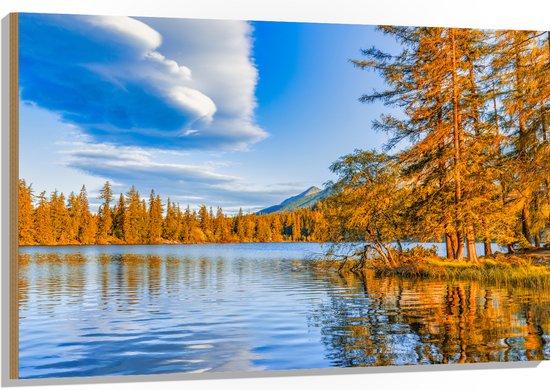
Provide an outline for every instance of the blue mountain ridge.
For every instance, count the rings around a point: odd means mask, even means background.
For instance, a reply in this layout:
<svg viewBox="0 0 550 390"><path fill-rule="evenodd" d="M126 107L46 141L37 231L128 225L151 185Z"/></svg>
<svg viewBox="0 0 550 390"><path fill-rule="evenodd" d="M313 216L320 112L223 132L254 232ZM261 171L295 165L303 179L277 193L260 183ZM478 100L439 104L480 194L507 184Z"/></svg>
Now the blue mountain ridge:
<svg viewBox="0 0 550 390"><path fill-rule="evenodd" d="M256 213L257 215L270 214L274 213L283 212L293 211L297 209L304 208L312 207L318 202L329 195L327 190L322 190L316 186L312 186L303 192L297 195L291 197L285 200L279 204L265 208L261 210Z"/></svg>

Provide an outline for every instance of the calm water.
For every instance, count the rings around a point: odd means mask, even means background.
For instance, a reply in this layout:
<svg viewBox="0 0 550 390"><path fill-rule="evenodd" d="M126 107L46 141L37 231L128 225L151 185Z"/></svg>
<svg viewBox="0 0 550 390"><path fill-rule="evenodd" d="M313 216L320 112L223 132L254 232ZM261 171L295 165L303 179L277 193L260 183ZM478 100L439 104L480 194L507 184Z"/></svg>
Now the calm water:
<svg viewBox="0 0 550 390"><path fill-rule="evenodd" d="M550 359L550 293L491 287L476 283L417 282L371 275L346 278L310 267L310 256L322 252L319 244L284 243L268 244L137 246L42 247L22 248L20 255L20 372L21 378L168 373L298 369L332 367L532 360Z"/></svg>

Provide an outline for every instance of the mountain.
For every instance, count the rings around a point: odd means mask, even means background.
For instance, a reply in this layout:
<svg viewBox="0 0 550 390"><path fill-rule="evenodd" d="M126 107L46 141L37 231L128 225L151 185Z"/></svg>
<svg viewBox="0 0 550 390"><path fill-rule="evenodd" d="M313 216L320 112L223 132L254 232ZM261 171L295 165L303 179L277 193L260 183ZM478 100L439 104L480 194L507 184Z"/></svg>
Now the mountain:
<svg viewBox="0 0 550 390"><path fill-rule="evenodd" d="M257 215L268 214L280 212L292 211L301 208L312 207L316 203L327 196L327 191L314 186L312 186L305 191L295 196L293 196L285 200L280 204L268 207L257 212Z"/></svg>

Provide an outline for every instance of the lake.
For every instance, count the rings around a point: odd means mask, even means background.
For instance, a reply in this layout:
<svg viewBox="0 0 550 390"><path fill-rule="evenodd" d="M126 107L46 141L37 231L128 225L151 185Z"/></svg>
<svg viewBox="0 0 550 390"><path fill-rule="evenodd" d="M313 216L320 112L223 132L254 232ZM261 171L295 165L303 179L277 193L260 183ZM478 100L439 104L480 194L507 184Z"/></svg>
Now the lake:
<svg viewBox="0 0 550 390"><path fill-rule="evenodd" d="M19 303L20 307L20 378L177 373L230 372L364 366L517 361L550 359L550 296L548 292L511 289L471 282L417 281L373 275L341 277L334 272L311 267L311 257L322 253L323 248L317 243L257 243L190 245L46 247L25 247L20 249Z"/></svg>

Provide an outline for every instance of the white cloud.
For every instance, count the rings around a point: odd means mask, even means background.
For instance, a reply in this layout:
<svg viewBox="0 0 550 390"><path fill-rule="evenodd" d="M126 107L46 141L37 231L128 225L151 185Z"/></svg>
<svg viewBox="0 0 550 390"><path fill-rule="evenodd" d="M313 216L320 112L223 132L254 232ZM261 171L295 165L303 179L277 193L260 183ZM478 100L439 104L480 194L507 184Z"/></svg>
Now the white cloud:
<svg viewBox="0 0 550 390"><path fill-rule="evenodd" d="M146 58L150 59L166 66L170 74L179 76L182 80L189 81L191 80L191 70L187 67L182 65L178 65L178 63L172 60L166 59L166 57L156 51L152 51L146 54Z"/></svg>
<svg viewBox="0 0 550 390"><path fill-rule="evenodd" d="M217 173L209 164L202 164L198 165L177 163L162 163L154 161L155 153L144 149L132 147L115 147L111 145L100 144L74 143L72 151L64 152L67 157L65 163L69 166L96 176L100 176L127 183L157 183L175 185L183 185L191 183L224 183L236 181L235 177Z"/></svg>
<svg viewBox="0 0 550 390"><path fill-rule="evenodd" d="M140 19L162 34L163 41L158 51L181 64L185 64L192 70L193 80L191 85L205 94L215 102L217 109L217 118L208 130L211 134L228 136L237 138L242 145L248 139L260 140L268 134L254 123L254 111L257 105L255 91L258 79L258 72L252 60L252 28L248 23L240 21L168 19L160 18L144 18Z"/></svg>
<svg viewBox="0 0 550 390"><path fill-rule="evenodd" d="M81 23L88 24L92 26L106 31L114 35L115 40L117 35L123 39L124 43L127 44L135 42L136 46L148 48L151 50L159 46L160 46L162 39L159 33L145 24L133 18L118 16L96 16L92 17L88 16L75 16Z"/></svg>
<svg viewBox="0 0 550 390"><path fill-rule="evenodd" d="M44 15L23 14L21 20L21 82L23 99L55 112L66 122L77 125L97 142L129 146L181 149L244 149L249 145L266 137L267 133L255 123L254 112L256 107L255 92L258 74L251 58L251 28L247 22L213 21L174 19L136 19L125 17L94 16Z"/></svg>
<svg viewBox="0 0 550 390"><path fill-rule="evenodd" d="M214 113L216 112L216 106L211 99L198 91L187 87L181 87L174 87L169 91L169 95L176 103L181 105L182 108L187 109L194 113L198 118L203 119L210 123L212 122Z"/></svg>
<svg viewBox="0 0 550 390"><path fill-rule="evenodd" d="M123 147L104 144L92 144L85 142L77 142L64 144L64 164L85 174L103 178L110 181L115 192L125 192L133 184L143 196L153 189L165 199L168 195L171 200L196 207L203 203L209 206L222 206L226 212L237 212L242 206L245 210L255 211L268 206L280 203L283 199L303 191L304 183L280 183L265 187L236 176L219 172L233 165L230 161L211 161L203 160L192 163L183 162L197 156L182 155L171 156L160 150L144 149L137 147ZM158 162L168 157L170 162Z"/></svg>

